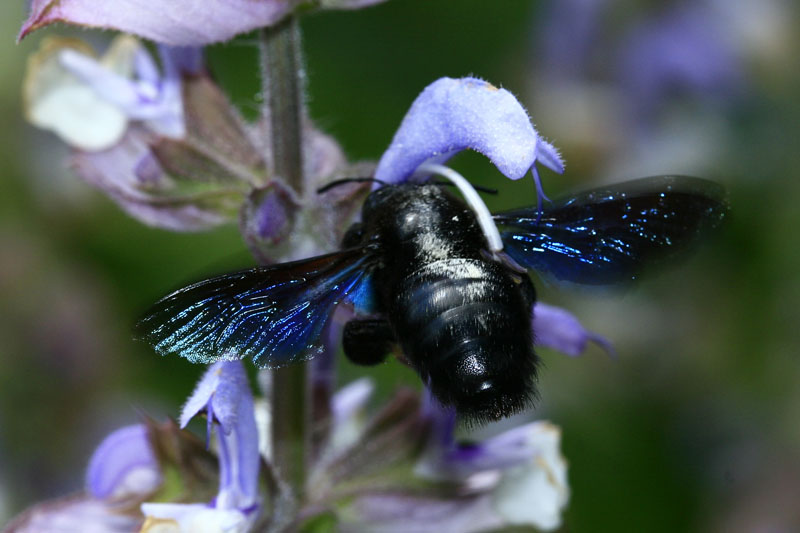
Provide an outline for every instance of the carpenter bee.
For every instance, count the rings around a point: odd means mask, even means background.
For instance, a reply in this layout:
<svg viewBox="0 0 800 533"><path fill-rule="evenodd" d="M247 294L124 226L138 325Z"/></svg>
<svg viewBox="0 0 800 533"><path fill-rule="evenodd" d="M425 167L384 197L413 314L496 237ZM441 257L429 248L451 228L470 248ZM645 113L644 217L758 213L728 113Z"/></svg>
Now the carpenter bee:
<svg viewBox="0 0 800 533"><path fill-rule="evenodd" d="M559 281L576 284L616 284L637 278L643 266L664 261L691 247L705 231L720 225L727 210L722 187L710 181L692 177L658 176L597 188L557 201L542 208L528 207L492 215L500 229L503 253L492 253L475 210L437 183L383 185L370 193L362 207L361 220L347 231L340 252L222 275L180 289L156 303L138 325L139 334L162 354L176 353L194 363L251 357L258 367L273 368L311 358L322 350L321 332L338 304L352 305L356 316L344 325L342 344L346 356L362 366L378 363L398 344L403 356L442 404L454 406L460 416L472 422L494 421L524 409L535 396L537 357L533 350L532 311L537 294L525 268Z"/></svg>

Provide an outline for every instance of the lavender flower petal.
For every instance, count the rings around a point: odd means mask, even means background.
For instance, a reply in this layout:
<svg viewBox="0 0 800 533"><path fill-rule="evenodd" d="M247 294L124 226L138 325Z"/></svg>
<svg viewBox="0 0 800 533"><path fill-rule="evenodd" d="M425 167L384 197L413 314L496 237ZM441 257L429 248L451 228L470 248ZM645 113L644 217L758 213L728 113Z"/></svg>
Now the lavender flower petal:
<svg viewBox="0 0 800 533"><path fill-rule="evenodd" d="M138 65L136 70L137 80L136 86L139 92L139 102L129 110L131 118L145 121L153 130L162 135L174 138L183 138L186 132L183 97L183 83L186 76L195 76L200 74L204 67L203 54L199 47L176 47L161 45L158 48L164 75L155 74L145 65Z"/></svg>
<svg viewBox="0 0 800 533"><path fill-rule="evenodd" d="M98 96L94 89L63 65L59 59L65 51L88 58L92 52L83 42L73 39L45 39L38 51L31 56L23 88L24 107L26 118L37 127L53 131L67 143L82 150L94 151L106 149L118 143L127 128L128 118L120 108ZM131 70L130 58L115 56L108 61L119 71Z"/></svg>
<svg viewBox="0 0 800 533"><path fill-rule="evenodd" d="M557 529L561 524L561 515L569 500L569 489L567 481L567 464L560 452L561 433L560 429L546 422L539 422L534 425L529 426L530 442L535 442L536 450L527 463L506 470L499 485L493 492L494 507L504 519L506 524L532 526L545 531Z"/></svg>
<svg viewBox="0 0 800 533"><path fill-rule="evenodd" d="M250 530L255 514L234 509L222 509L203 504L157 503L146 503L141 506L146 519L141 529L141 533L217 533L221 532L230 533L244 533Z"/></svg>
<svg viewBox="0 0 800 533"><path fill-rule="evenodd" d="M422 403L421 407L422 415L427 420L430 425L430 437L429 442L432 447L439 450L449 449L455 445L455 440L454 435L456 423L456 412L454 407L442 405L434 396L428 387L424 387L422 394Z"/></svg>
<svg viewBox="0 0 800 533"><path fill-rule="evenodd" d="M166 2L154 0L118 0L114 2L98 2L94 0L32 0L30 15L21 28L18 39L22 39L32 31L56 22L120 31L140 36L161 43L178 46L197 46L227 40L238 34L274 24L290 12L299 2L295 0L206 0L200 9L194 0L174 0Z"/></svg>
<svg viewBox="0 0 800 533"><path fill-rule="evenodd" d="M27 71L24 91L26 114L30 121L39 127L52 130L71 146L88 151L98 151L110 148L119 142L131 120L139 121L157 134L174 138L182 138L185 132L182 96L182 75L186 69L197 69L199 50L162 48L163 77L159 74L154 62L141 44L135 38L123 35L114 40L102 58L95 59L92 50L80 41L72 39L47 40L34 56Z"/></svg>
<svg viewBox="0 0 800 533"><path fill-rule="evenodd" d="M505 470L528 462L540 452L539 436L542 422L535 422L516 427L479 443L461 444L454 444L448 449L443 450L437 461L427 463L424 468L418 468L417 471L435 479L465 480L473 475L492 470Z"/></svg>
<svg viewBox="0 0 800 533"><path fill-rule="evenodd" d="M525 463L538 452L538 434L541 423L536 422L519 426L481 442L465 444L459 443L454 439L455 423L455 412L453 408L440 405L426 388L423 394L423 411L431 426L430 438L426 452L415 470L417 474L427 478L463 481L475 474L491 470L501 470Z"/></svg>
<svg viewBox="0 0 800 533"><path fill-rule="evenodd" d="M598 334L585 329L574 315L561 308L538 302L534 306L533 330L535 337L535 344L551 348L573 357L581 355L585 350L588 342L595 342L608 353L614 356L614 350L611 342Z"/></svg>
<svg viewBox="0 0 800 533"><path fill-rule="evenodd" d="M159 2L155 0L118 0L112 3L97 2L93 0L32 0L30 12L19 33L18 39L22 39L33 31L56 22L120 31L140 36L160 43L182 46L197 46L228 40L239 34L277 23L299 6L307 9L309 3L302 0L206 0L200 9L193 0L175 0L168 2ZM387 0L318 0L315 7L347 10L358 9L380 3Z"/></svg>
<svg viewBox="0 0 800 533"><path fill-rule="evenodd" d="M180 422L183 428L193 416L203 410L207 413L210 433L212 425L218 427L220 489L214 501L210 504L196 503L145 503L140 507L147 518L141 531L212 532L222 531L243 533L249 530L258 513L258 481L259 463L258 438L253 401L247 377L241 361L221 361L210 366L198 384L182 410Z"/></svg>
<svg viewBox="0 0 800 533"><path fill-rule="evenodd" d="M157 461L150 446L146 426L140 424L120 428L106 437L92 455L87 471L86 479L88 490L95 498L102 499L127 493L146 494L154 489L160 482L160 474Z"/></svg>
<svg viewBox="0 0 800 533"><path fill-rule="evenodd" d="M142 515L121 513L119 509L109 506L106 502L82 496L75 496L42 502L28 509L9 523L5 525L3 531L7 533L37 533L48 532L71 533L130 533L138 530L142 522Z"/></svg>
<svg viewBox="0 0 800 533"><path fill-rule="evenodd" d="M139 101L138 94L128 78L107 68L94 58L70 49L66 49L59 54L59 60L63 66L89 86L93 88L99 97L120 108L127 114Z"/></svg>
<svg viewBox="0 0 800 533"><path fill-rule="evenodd" d="M263 262L273 262L270 253L275 253L277 245L291 237L294 224L294 214L298 207L287 187L282 182L274 181L265 186L253 188L246 197L241 207L239 218L240 231L244 240L257 258Z"/></svg>
<svg viewBox="0 0 800 533"><path fill-rule="evenodd" d="M565 168L564 162L555 146L540 137L537 142L536 151L536 160L548 168L560 174L564 172Z"/></svg>
<svg viewBox="0 0 800 533"><path fill-rule="evenodd" d="M526 112L512 94L476 78L441 78L427 87L415 100L397 132L391 144L380 160L375 173L377 179L390 183L407 181L422 163L429 162L442 163L458 152L467 149L473 149L488 157L501 172L512 180L520 179L533 167L539 156L542 163L557 172L563 171L563 162L553 146L543 142L534 128Z"/></svg>
<svg viewBox="0 0 800 533"><path fill-rule="evenodd" d="M210 366L196 386L194 391L183 407L179 421L183 429L193 417L212 406L209 420L213 423L215 415L218 423L220 414L225 421L230 421L236 408L231 409L230 403L223 400L219 411L213 408L212 402L216 402L219 389L222 389L223 399L230 395L224 390L231 386L236 387L242 379L247 379L243 375L243 368L237 368L235 364L227 365L223 361ZM231 426L223 427L223 432L230 432Z"/></svg>
<svg viewBox="0 0 800 533"><path fill-rule="evenodd" d="M227 204L242 201L235 196L227 196L221 190L218 205L206 200L205 205L195 205L191 198L183 199L180 193L165 175L150 151L149 144L153 139L151 134L137 125L132 125L121 141L109 149L95 152L78 152L73 155L71 165L81 177L107 194L129 214L145 224L177 231L197 231L220 225L229 219Z"/></svg>
<svg viewBox="0 0 800 533"><path fill-rule="evenodd" d="M449 411L436 403L429 394L422 410L432 426L428 444L414 471L420 477L436 481L445 481L461 488L456 495L451 495L450 505L465 505L472 509L481 507L483 503L479 496L488 496L492 502L491 508L482 512L483 518L494 517L502 526L515 525L531 525L544 530L555 529L561 522L561 514L570 496L566 476L566 463L560 452L560 429L547 422L534 422L517 427L478 443L470 444L457 443L453 436L453 420ZM446 518L430 516L428 526L443 528L448 523ZM402 498L388 496L379 503L397 506L403 504ZM364 512L369 516L377 516L384 510L370 506ZM471 501L464 495L476 495ZM480 530L461 527L466 531ZM431 501L422 505L433 505L435 501ZM441 525L434 520L444 520ZM520 494L511 494L515 489Z"/></svg>
<svg viewBox="0 0 800 533"><path fill-rule="evenodd" d="M332 397L331 408L333 420L334 424L340 423L344 423L350 418L356 415L359 411L363 410L374 391L374 384L369 378L363 378L354 381L342 388Z"/></svg>
<svg viewBox="0 0 800 533"><path fill-rule="evenodd" d="M152 86L160 82L161 75L158 66L149 52L143 47L139 47L136 52L134 58L134 70L137 74L140 80ZM159 52L162 48L164 47L159 47Z"/></svg>
<svg viewBox="0 0 800 533"><path fill-rule="evenodd" d="M221 509L246 509L255 505L258 497L257 491L259 466L258 435L254 411L254 403L245 371L240 361L221 361L210 366L184 407L180 418L181 426L185 427L189 420L203 409L207 411L209 424L216 423L220 428L219 442L220 454L220 489L215 506Z"/></svg>
<svg viewBox="0 0 800 533"><path fill-rule="evenodd" d="M374 390L374 383L367 378L363 378L349 384L338 391L331 398L331 418L332 426L326 453L334 454L356 443L363 433L366 424L365 415L366 405Z"/></svg>
<svg viewBox="0 0 800 533"><path fill-rule="evenodd" d="M163 46L159 48L164 70L163 77L159 74L152 60L142 45L135 39L129 36L120 36L114 41L101 62L74 50L64 50L59 57L61 64L94 91L98 97L120 109L129 119L142 121L158 134L176 138L184 137L184 124L182 94L182 80L183 68L190 69L186 74L193 74L198 67L200 53L198 49L174 48ZM124 58L124 68L118 68Z"/></svg>
<svg viewBox="0 0 800 533"><path fill-rule="evenodd" d="M453 498L445 498L423 497L412 494L396 493L375 493L356 498L352 505L352 511L342 516L341 533L353 533L367 531L374 533L433 533L448 532L473 533L497 530L505 525L503 520L492 506L491 498L487 495Z"/></svg>

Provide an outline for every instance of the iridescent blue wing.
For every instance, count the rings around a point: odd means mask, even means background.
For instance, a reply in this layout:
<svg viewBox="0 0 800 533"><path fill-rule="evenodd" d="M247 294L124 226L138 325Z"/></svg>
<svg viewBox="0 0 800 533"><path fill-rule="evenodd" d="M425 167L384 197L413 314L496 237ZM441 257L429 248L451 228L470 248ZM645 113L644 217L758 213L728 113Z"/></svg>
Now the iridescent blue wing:
<svg viewBox="0 0 800 533"><path fill-rule="evenodd" d="M636 279L645 265L657 264L679 255L696 242L703 233L719 225L727 212L723 187L705 179L680 176L658 176L630 181L591 190L560 200L544 208L540 216L535 206L494 215L495 221L504 228L501 234L505 250L516 262L549 278L566 282L591 285L615 284Z"/></svg>
<svg viewBox="0 0 800 533"><path fill-rule="evenodd" d="M321 350L321 333L335 306L346 300L359 307L371 298L371 270L377 257L367 248L359 248L289 263L285 263L226 274L199 282L174 292L157 302L137 324L137 336L150 343L161 355L175 353L193 362L211 363L219 360L251 357L258 367L272 368L313 357Z"/></svg>

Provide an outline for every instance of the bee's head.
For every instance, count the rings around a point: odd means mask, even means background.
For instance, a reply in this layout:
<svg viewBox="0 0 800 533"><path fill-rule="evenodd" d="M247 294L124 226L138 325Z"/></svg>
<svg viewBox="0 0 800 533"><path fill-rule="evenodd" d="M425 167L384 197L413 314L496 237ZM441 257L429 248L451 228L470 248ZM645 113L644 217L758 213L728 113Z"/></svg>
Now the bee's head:
<svg viewBox="0 0 800 533"><path fill-rule="evenodd" d="M417 203L429 203L441 199L444 194L440 186L410 182L399 184L390 184L384 185L372 191L365 201L362 207L362 221L377 217L386 212L405 210Z"/></svg>
<svg viewBox="0 0 800 533"><path fill-rule="evenodd" d="M461 242L479 242L482 237L473 212L460 200L437 184L427 184L405 183L406 184L384 186L372 192L363 205L361 220L366 234L374 235L386 246L401 250L410 245L409 253L423 248L444 253Z"/></svg>

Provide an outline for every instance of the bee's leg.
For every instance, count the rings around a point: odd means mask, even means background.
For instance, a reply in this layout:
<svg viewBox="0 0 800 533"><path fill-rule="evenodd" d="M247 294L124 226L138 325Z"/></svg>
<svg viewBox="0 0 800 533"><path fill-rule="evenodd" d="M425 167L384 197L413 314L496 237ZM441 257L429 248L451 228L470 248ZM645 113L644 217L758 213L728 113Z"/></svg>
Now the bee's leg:
<svg viewBox="0 0 800 533"><path fill-rule="evenodd" d="M366 366L376 365L384 361L391 351L396 341L393 331L388 321L382 318L366 318L364 319L352 319L345 324L343 332L342 342L345 355L355 364Z"/></svg>

